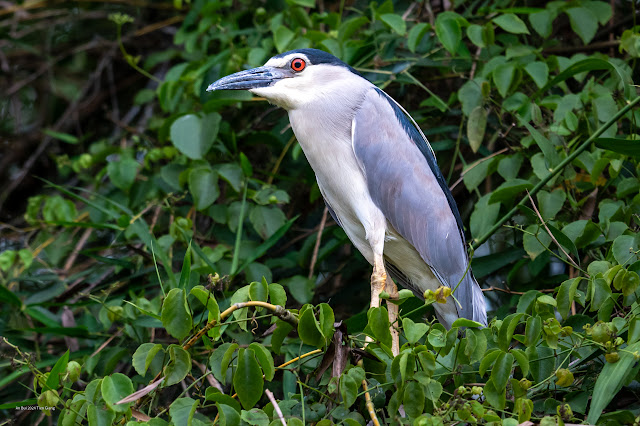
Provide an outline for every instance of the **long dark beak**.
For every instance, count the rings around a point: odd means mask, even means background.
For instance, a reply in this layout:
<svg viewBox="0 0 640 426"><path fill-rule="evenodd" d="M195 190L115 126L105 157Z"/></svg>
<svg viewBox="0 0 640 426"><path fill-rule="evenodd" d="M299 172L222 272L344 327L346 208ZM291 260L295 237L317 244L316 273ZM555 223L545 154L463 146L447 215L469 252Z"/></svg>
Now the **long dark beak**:
<svg viewBox="0 0 640 426"><path fill-rule="evenodd" d="M281 79L286 77L282 70L272 67L263 66L256 68L238 72L222 78L213 83L208 86L207 91L222 90L245 90L257 88L267 87Z"/></svg>

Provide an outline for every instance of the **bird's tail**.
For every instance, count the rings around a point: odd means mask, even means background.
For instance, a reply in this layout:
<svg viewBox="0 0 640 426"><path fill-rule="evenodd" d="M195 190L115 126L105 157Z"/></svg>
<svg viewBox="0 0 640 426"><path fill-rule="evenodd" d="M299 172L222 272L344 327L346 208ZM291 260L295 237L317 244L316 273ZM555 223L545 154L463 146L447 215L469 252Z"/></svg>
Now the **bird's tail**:
<svg viewBox="0 0 640 426"><path fill-rule="evenodd" d="M473 274L469 271L461 284L466 287L466 304L463 304L463 309L459 310L461 317L467 318L482 324L486 327L488 324L487 319L486 302L482 291Z"/></svg>

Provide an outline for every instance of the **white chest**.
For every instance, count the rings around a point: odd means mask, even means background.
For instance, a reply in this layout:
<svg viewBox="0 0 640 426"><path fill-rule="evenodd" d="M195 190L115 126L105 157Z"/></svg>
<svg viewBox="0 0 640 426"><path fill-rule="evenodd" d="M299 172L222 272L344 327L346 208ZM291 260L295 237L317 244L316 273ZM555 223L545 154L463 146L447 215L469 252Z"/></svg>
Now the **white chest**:
<svg viewBox="0 0 640 426"><path fill-rule="evenodd" d="M382 213L370 197L365 177L356 159L351 142L351 129L339 128L332 124L334 122L323 117L315 116L311 120L308 112L289 111L289 116L292 127L307 159L314 170L321 193L336 214L348 236L365 257L370 261L371 251L366 235L371 235L375 228L386 227L386 222Z"/></svg>

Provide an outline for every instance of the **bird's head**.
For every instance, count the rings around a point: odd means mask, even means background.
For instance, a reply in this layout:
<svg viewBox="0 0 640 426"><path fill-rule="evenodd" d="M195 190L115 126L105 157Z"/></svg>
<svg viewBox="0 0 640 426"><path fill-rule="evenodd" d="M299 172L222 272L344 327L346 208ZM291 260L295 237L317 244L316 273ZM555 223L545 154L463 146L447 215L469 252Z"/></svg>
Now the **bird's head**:
<svg viewBox="0 0 640 426"><path fill-rule="evenodd" d="M256 95L264 97L270 102L289 110L297 109L323 97L342 91L348 87L352 89L357 85L370 84L364 79L352 68L334 56L321 50L307 48L289 51L270 58L263 66L236 73L222 78L208 86L207 91L222 90L248 90Z"/></svg>

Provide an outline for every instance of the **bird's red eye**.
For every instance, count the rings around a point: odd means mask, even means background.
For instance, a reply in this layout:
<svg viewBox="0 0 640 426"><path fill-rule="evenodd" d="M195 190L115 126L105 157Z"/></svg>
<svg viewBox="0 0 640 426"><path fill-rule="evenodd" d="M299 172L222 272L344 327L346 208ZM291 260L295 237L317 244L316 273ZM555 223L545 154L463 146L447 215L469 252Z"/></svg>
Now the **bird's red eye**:
<svg viewBox="0 0 640 426"><path fill-rule="evenodd" d="M306 63L303 59L299 58L295 58L297 59L293 59L290 66L293 71L299 72L305 69L306 65Z"/></svg>

